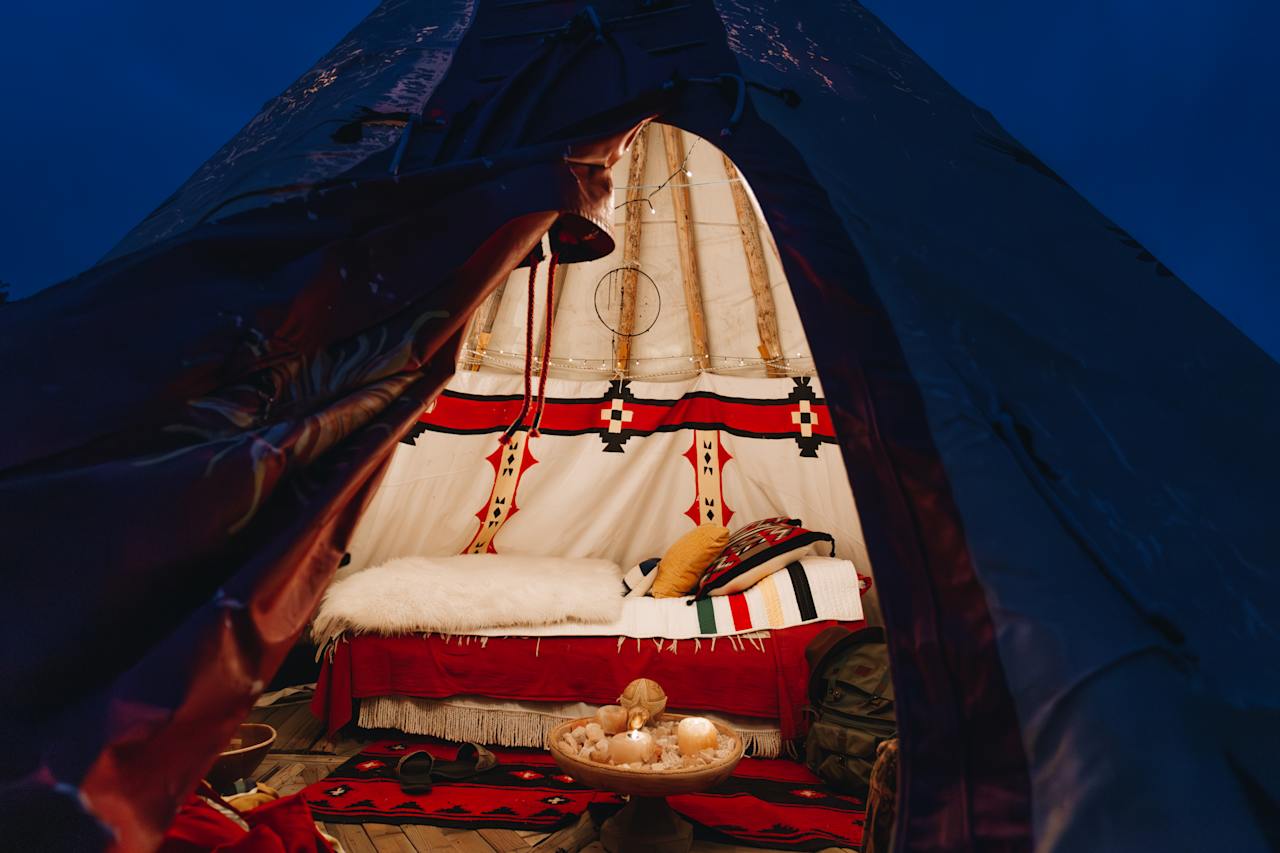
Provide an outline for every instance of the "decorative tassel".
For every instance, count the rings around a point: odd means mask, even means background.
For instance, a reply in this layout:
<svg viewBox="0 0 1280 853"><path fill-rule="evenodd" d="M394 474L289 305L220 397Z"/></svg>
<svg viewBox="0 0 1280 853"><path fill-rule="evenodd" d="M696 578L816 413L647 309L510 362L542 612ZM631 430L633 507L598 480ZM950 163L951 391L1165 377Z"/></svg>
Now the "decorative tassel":
<svg viewBox="0 0 1280 853"><path fill-rule="evenodd" d="M546 383L552 344L553 313L555 278L558 262L558 253L552 251L549 262L546 306L544 314L545 330L540 362L539 385L535 417L529 437L538 437L540 433L540 426L544 411Z"/></svg>
<svg viewBox="0 0 1280 853"><path fill-rule="evenodd" d="M531 406L532 394L532 355L533 345L534 305L536 285L536 276L539 262L536 258L531 261L528 283L528 290L526 326L526 340L524 366L524 396L521 408L516 418L499 439L500 445L505 446L517 430L522 426Z"/></svg>

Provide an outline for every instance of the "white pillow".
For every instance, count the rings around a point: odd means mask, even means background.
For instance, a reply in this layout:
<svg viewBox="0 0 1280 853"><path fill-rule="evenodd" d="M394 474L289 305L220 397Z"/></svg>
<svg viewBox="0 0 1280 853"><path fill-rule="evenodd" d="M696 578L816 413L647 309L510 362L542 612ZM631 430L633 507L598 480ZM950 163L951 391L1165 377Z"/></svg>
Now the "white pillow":
<svg viewBox="0 0 1280 853"><path fill-rule="evenodd" d="M623 577L624 591L625 597L634 597L647 595L650 591L657 576L656 570L661 558L655 557L641 562L628 571Z"/></svg>

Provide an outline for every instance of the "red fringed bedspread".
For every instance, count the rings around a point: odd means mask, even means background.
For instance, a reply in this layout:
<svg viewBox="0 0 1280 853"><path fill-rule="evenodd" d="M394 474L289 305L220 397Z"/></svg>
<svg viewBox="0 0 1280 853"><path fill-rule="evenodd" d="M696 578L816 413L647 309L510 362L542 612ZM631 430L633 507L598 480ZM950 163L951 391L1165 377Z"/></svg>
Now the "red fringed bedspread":
<svg viewBox="0 0 1280 853"><path fill-rule="evenodd" d="M339 642L322 669L312 708L331 734L352 720L354 700L389 695L441 699L457 695L477 695L506 700L607 704L614 702L622 685L637 677L649 677L662 684L675 707L778 720L784 739L803 733L801 711L806 702L808 669L803 651L813 637L834 622L820 622L773 631L768 638L755 641L718 638L713 650L711 640L680 640L673 649L670 641L641 640L606 637L552 638L491 638L482 646L479 640L416 635L392 637L361 635ZM852 629L863 623L846 623Z"/></svg>

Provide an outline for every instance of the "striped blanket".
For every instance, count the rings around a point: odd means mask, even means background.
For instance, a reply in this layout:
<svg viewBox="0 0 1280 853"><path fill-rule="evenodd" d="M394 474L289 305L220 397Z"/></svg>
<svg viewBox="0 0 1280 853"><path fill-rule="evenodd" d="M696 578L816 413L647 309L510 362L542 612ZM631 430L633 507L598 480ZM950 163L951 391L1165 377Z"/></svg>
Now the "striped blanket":
<svg viewBox="0 0 1280 853"><path fill-rule="evenodd" d="M742 592L693 602L691 597L659 599L646 596L625 597L620 619L609 623L564 623L534 627L492 628L467 632L479 636L612 636L642 638L693 639L779 629L821 620L855 621L863 618L858 577L852 561L816 556L803 558Z"/></svg>

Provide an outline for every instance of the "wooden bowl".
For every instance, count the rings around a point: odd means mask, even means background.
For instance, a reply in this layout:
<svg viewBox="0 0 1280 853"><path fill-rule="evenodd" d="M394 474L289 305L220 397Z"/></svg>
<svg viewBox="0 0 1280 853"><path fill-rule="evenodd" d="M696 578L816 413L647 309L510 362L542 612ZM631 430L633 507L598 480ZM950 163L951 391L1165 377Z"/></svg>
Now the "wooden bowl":
<svg viewBox="0 0 1280 853"><path fill-rule="evenodd" d="M242 723L227 748L220 755L206 775L206 780L218 791L228 790L240 779L250 777L266 756L277 735L276 731L269 725L257 723Z"/></svg>
<svg viewBox="0 0 1280 853"><path fill-rule="evenodd" d="M574 728L596 721L594 717L573 720L555 727L548 735L550 752L562 770L576 780L595 789L642 797L657 797L698 792L712 788L728 779L744 754L744 744L740 735L730 727L713 721L720 733L734 739L735 747L732 754L721 762L701 767L658 771L627 769L580 758L564 751L560 743L563 736ZM690 715L663 713L663 719L678 720Z"/></svg>

